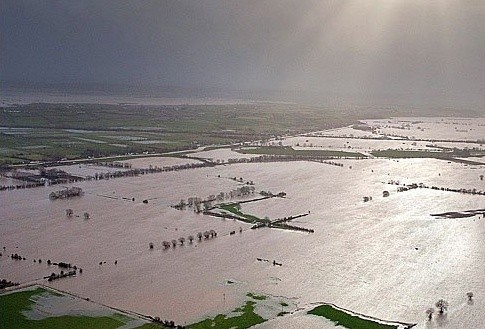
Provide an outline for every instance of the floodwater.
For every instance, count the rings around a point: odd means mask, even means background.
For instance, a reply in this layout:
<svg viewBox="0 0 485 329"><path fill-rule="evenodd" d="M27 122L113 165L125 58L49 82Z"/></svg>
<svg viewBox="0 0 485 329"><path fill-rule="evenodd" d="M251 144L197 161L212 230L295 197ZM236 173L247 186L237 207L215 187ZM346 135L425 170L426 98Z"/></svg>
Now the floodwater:
<svg viewBox="0 0 485 329"><path fill-rule="evenodd" d="M300 307L310 309L315 302L331 302L341 307L381 319L417 323L419 328L481 328L485 322L485 221L483 215L457 219L442 219L429 215L444 212L485 209L485 196L424 189L397 192L397 186L386 184L390 180L408 184L421 183L431 186L485 190L485 182L478 177L485 172L485 166L463 164L432 159L409 159L404 160L368 159L364 160L338 160L344 167L312 162L267 163L238 164L79 183L85 192L84 197L50 201L47 194L59 187L50 187L0 192L0 247L6 247L0 260L0 277L24 283L34 281L59 269L46 265L46 260L70 262L84 269L77 277L52 281L49 285L107 305L185 323L191 323L207 316L230 311L244 302L246 291L290 298ZM249 224L196 214L191 210L180 211L169 206L192 196L205 197L242 186L229 177L242 177L244 181L254 181L257 191L287 192L287 197L242 204L242 212L272 219L311 212L308 216L294 220L294 225L314 229L314 234L264 228L250 231ZM299 313L263 323L260 328L300 327L333 328L331 321ZM218 231L218 237L164 250L161 243L211 229ZM424 311L442 297L450 303L448 314L427 323ZM226 149L205 154L212 158L238 157ZM6 256L16 252L28 260L15 261ZM282 267L257 261L257 257L277 261ZM473 305L466 303L467 291L475 293ZM65 208L74 209L74 217L66 219ZM147 158L145 166L152 165L155 158ZM363 203L363 196L372 196L372 201ZM83 212L89 212L91 219L83 220ZM142 166L144 159L137 159L136 166ZM32 262L34 258L44 260L41 264ZM383 191L390 191L390 197L383 197ZM147 248L150 242L154 242L154 250Z"/></svg>

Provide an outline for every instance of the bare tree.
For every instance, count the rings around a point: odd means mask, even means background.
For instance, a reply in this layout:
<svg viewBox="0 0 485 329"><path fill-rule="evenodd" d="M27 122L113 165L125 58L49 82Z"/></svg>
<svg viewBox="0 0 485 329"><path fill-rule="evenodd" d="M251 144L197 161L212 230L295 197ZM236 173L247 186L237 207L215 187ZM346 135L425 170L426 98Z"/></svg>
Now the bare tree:
<svg viewBox="0 0 485 329"><path fill-rule="evenodd" d="M439 308L439 313L442 314L446 311L449 305L450 304L446 301L442 299L439 299L435 304L436 307Z"/></svg>
<svg viewBox="0 0 485 329"><path fill-rule="evenodd" d="M427 314L429 320L433 319L432 318L432 316L434 312L434 308L428 308L425 313Z"/></svg>

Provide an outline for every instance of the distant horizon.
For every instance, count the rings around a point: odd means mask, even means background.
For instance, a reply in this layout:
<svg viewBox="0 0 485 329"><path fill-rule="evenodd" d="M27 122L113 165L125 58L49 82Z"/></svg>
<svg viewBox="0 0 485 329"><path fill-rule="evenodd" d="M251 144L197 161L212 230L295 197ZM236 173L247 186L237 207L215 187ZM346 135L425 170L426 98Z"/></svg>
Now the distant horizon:
<svg viewBox="0 0 485 329"><path fill-rule="evenodd" d="M234 93L259 98L267 96L278 99L323 104L335 102L402 104L453 106L485 106L485 5L475 0L460 1L444 0L437 1L393 0L352 1L314 0L305 1L283 0L221 2L212 0L190 1L97 1L85 0L76 2L24 1L4 0L0 9L0 29L2 33L2 46L0 50L0 79L25 85L88 85L106 89L123 86L132 91L152 91L159 87L201 91L208 93Z"/></svg>
<svg viewBox="0 0 485 329"><path fill-rule="evenodd" d="M21 90L38 93L47 92L55 92L91 95L99 93L105 93L112 96L129 94L136 97L171 98L212 98L224 100L234 99L243 102L291 103L314 106L334 106L338 105L347 106L399 106L432 108L441 107L465 107L475 110L483 109L485 115L485 95L483 100L458 101L454 99L450 101L441 95L424 98L419 96L412 99L407 95L403 94L399 95L335 94L326 94L317 91L297 90L237 90L215 86L203 86L191 85L187 86L167 84L138 84L91 82L66 82L10 81L0 80L0 97L4 94L6 89Z"/></svg>

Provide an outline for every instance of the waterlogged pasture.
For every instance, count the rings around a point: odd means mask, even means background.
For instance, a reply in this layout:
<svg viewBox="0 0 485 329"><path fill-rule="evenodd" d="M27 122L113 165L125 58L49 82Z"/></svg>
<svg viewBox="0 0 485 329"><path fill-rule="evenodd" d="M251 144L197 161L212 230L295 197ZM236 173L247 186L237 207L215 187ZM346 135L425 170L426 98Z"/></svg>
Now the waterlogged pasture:
<svg viewBox="0 0 485 329"><path fill-rule="evenodd" d="M36 286L32 286L10 293L0 295L0 313L2 316L2 328L16 328L20 329L35 328L112 328L136 328L151 329L160 328L147 321L127 314L123 314L107 307L95 304L79 298Z"/></svg>
<svg viewBox="0 0 485 329"><path fill-rule="evenodd" d="M306 311L282 316L262 317L270 320L258 326L262 328L333 328L335 324L328 319L307 314L318 303L332 303L342 308L381 319L417 324L416 328L478 328L484 323L485 291L485 221L482 215L465 218L437 218L430 214L485 209L485 196L421 188L398 193L398 185L389 185L389 181L430 186L485 190L484 167L434 159L376 159L334 159L343 166L306 161L234 164L99 181L77 183L85 192L84 197L51 201L47 196L56 186L0 192L0 246L6 246L0 259L0 277L23 283L34 282L54 271L45 260L70 262L84 269L82 274L45 284L110 306L189 324L226 314L246 304L248 292L287 298ZM242 213L271 220L310 212L307 216L294 220L293 225L314 229L314 234L267 228L251 230L251 224L199 214L190 209L178 210L170 206L190 197L205 197L245 186L232 177L254 182L257 191L285 192L287 196L240 204ZM192 241L165 249L161 243L213 229L217 232L217 237ZM450 303L449 312L428 322L424 311L442 297ZM191 154L216 159L229 159L236 153L228 148ZM136 159L136 166L158 165L157 158ZM91 219L65 216L65 208L73 209L75 216L89 211ZM16 261L7 256L16 252L26 257L26 261ZM474 291L475 297L472 304L466 302L467 291ZM372 196L372 201L364 202L363 196ZM43 259L41 265L32 259Z"/></svg>

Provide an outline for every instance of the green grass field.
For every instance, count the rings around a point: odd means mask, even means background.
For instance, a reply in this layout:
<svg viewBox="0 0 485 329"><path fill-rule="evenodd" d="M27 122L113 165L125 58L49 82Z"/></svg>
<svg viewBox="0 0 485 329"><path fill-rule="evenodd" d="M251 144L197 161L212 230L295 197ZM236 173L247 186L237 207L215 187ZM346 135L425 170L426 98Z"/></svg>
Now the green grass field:
<svg viewBox="0 0 485 329"><path fill-rule="evenodd" d="M257 140L263 140L287 134L295 134L350 125L361 119L390 116L391 112L386 109L364 108L353 110L292 104L259 103L261 104L171 106L114 105L98 104L31 104L0 108L0 163L27 163L31 161L55 161L66 158L71 159L85 158L91 156L122 155L132 153L152 152L159 153L193 148L197 145L226 144Z"/></svg>
<svg viewBox="0 0 485 329"><path fill-rule="evenodd" d="M350 329L396 329L399 327L396 325L390 325L382 324L377 322L361 318L339 310L330 305L321 305L307 312L310 314L324 317L332 321L337 325Z"/></svg>
<svg viewBox="0 0 485 329"><path fill-rule="evenodd" d="M234 204L225 204L218 207L221 209L227 211L241 218L241 220L246 222L249 223L256 223L265 222L264 220L255 216L241 212Z"/></svg>
<svg viewBox="0 0 485 329"><path fill-rule="evenodd" d="M228 317L226 315L220 314L212 319L206 319L200 322L193 324L187 327L194 329L211 329L215 328L222 329L228 329L232 328L241 329L248 328L257 324L267 321L261 317L254 312L254 307L257 302L251 301L247 301L245 305L234 310L233 312L242 313L239 315Z"/></svg>
<svg viewBox="0 0 485 329"><path fill-rule="evenodd" d="M1 295L0 296L0 329L30 329L35 328L44 329L63 329L68 328L77 329L94 328L113 329L122 327L134 319L119 313L114 313L109 316L92 317L88 316L67 316L69 315L47 317L37 320L30 320L21 312L31 310L35 303L33 298L42 295L60 296L50 291L40 288L33 290L27 290ZM148 323L135 328L151 329L160 328L160 326Z"/></svg>
<svg viewBox="0 0 485 329"><path fill-rule="evenodd" d="M245 154L272 155L290 156L313 157L345 157L354 158L365 157L363 154L355 152L336 151L330 150L296 150L291 147L285 146L266 146L268 147L244 148L240 149L236 149L237 152Z"/></svg>
<svg viewBox="0 0 485 329"><path fill-rule="evenodd" d="M451 158L451 154L443 152L426 151L422 151L388 150L383 150L379 151L374 151L370 153L375 157L394 158L425 158L446 159Z"/></svg>

